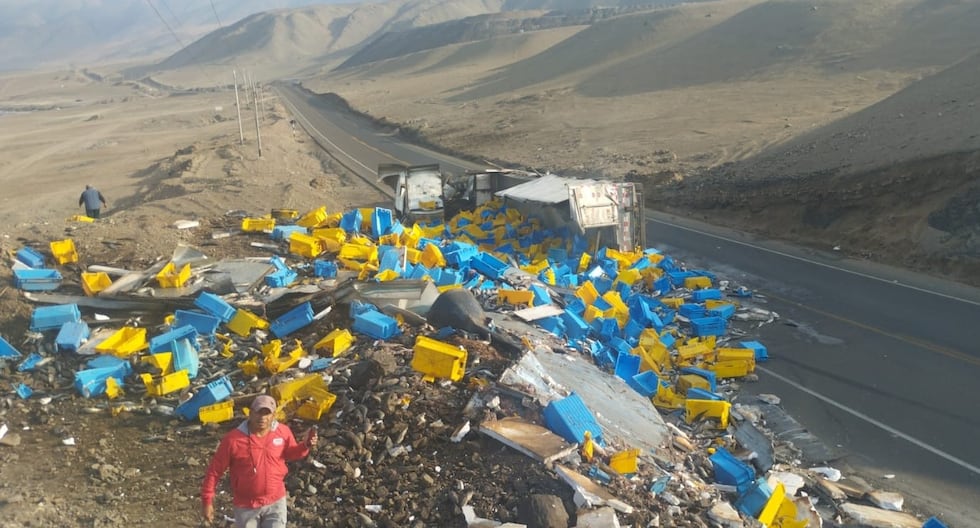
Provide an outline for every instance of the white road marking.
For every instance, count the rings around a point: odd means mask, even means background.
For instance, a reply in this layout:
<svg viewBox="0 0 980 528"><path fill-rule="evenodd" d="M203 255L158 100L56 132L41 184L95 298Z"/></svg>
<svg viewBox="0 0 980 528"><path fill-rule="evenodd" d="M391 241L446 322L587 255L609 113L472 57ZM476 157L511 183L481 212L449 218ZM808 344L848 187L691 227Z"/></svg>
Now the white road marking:
<svg viewBox="0 0 980 528"><path fill-rule="evenodd" d="M921 441L863 413L797 383L765 367L758 366L755 368L791 386L796 389L820 400L904 440L922 449L934 454L975 474L980 476L980 467L975 466L957 457Z"/></svg>
<svg viewBox="0 0 980 528"><path fill-rule="evenodd" d="M927 289L902 283L828 264L749 243L733 239L653 218L648 215L647 221L661 224L696 233L702 235L777 255L834 270L881 282L887 284L901 287L973 305L980 306L980 302L942 293Z"/></svg>
<svg viewBox="0 0 980 528"><path fill-rule="evenodd" d="M292 109L292 114L296 117L305 122L308 126L308 130L313 130L322 140L330 145L333 149L342 154L355 163L359 165L369 172L373 172L373 169L367 166L332 142L329 138L315 127L303 114L299 112L287 97L282 98Z"/></svg>

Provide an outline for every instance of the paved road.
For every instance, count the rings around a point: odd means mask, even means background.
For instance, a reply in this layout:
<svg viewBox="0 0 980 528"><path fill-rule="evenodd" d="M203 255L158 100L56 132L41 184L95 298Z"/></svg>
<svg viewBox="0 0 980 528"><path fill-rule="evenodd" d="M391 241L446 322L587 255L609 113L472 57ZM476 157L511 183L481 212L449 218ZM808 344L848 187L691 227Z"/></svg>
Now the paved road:
<svg viewBox="0 0 980 528"><path fill-rule="evenodd" d="M834 449L838 447L846 462L873 477L894 474L896 478L881 482L882 487L920 498L930 511L945 514L953 526L974 526L980 516L980 451L980 408L974 391L980 378L980 290L871 264L842 259L838 254L808 251L650 211L648 229L649 245L661 248L694 267L710 269L752 288L781 318L779 323L762 326L759 337L770 349L772 360L760 367L760 383L745 386L747 391L778 393L786 409ZM419 163L435 160L451 171L480 167L399 142L390 136L375 131L364 121L340 112L336 106L315 101L305 91L283 86L278 91L301 125L350 170L371 178L379 161Z"/></svg>

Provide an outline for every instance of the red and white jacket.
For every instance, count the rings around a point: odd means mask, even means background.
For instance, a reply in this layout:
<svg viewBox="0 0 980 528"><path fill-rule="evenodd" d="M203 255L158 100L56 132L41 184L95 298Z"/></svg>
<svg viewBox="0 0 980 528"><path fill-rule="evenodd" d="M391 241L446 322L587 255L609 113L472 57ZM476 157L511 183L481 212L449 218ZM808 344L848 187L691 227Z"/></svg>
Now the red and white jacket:
<svg viewBox="0 0 980 528"><path fill-rule="evenodd" d="M284 479L288 471L286 462L302 459L310 453L306 443L298 443L288 426L274 421L266 434L260 437L249 433L247 420L224 436L207 469L201 488L201 499L204 506L212 503L218 481L227 469L230 473L230 482L234 506L252 509L272 504L286 495Z"/></svg>

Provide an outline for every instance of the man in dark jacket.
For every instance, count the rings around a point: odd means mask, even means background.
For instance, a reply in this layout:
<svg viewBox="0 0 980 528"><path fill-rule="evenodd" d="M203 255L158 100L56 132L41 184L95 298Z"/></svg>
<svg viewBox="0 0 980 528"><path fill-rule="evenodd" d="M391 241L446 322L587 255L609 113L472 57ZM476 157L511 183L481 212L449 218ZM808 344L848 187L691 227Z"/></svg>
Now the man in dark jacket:
<svg viewBox="0 0 980 528"><path fill-rule="evenodd" d="M85 189L81 194L79 201L79 206L84 205L86 212L86 216L96 219L100 217L100 206L109 207L102 193L90 185L86 185Z"/></svg>
<svg viewBox="0 0 980 528"><path fill-rule="evenodd" d="M286 462L302 459L308 455L310 448L317 444L317 436L314 427L306 432L304 442L298 444L289 428L275 420L276 402L270 395L260 395L252 402L248 419L224 436L207 469L201 488L202 513L206 522L211 523L214 518L213 500L217 483L227 469L230 474L230 484L233 498L235 526L242 528L282 528L286 526L286 491L284 481L287 471Z"/></svg>

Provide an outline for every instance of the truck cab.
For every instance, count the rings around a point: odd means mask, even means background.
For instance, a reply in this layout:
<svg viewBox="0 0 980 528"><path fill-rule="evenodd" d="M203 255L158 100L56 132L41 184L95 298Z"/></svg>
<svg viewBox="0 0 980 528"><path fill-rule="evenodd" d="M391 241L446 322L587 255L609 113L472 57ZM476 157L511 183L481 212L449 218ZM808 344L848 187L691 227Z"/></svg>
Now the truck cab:
<svg viewBox="0 0 980 528"><path fill-rule="evenodd" d="M408 166L400 164L379 164L378 171L378 178L394 190L394 202L393 207L399 219L404 223L442 221L445 207L444 188L444 179L438 164Z"/></svg>

